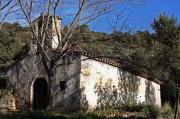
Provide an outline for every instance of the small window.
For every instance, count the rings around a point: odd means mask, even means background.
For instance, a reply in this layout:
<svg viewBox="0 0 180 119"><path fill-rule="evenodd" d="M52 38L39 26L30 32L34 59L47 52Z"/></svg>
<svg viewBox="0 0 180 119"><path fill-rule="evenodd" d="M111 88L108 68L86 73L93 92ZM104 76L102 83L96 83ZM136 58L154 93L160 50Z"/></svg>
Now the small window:
<svg viewBox="0 0 180 119"><path fill-rule="evenodd" d="M61 91L65 90L66 86L66 81L60 81L60 89Z"/></svg>
<svg viewBox="0 0 180 119"><path fill-rule="evenodd" d="M6 89L6 83L7 79L5 78L0 78L0 89Z"/></svg>

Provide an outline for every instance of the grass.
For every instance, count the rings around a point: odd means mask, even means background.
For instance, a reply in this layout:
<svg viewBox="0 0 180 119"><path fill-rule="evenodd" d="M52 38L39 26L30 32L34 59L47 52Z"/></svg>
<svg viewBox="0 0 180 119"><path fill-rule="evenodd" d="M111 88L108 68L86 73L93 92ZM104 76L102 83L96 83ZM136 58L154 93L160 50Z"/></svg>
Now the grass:
<svg viewBox="0 0 180 119"><path fill-rule="evenodd" d="M4 113L0 113L0 119L42 119L40 118L44 119L48 118L46 119L57 119L55 118L60 119L66 119L66 116L68 115L59 112L55 112L43 111L32 111L34 112L30 111L26 111L22 112L18 112Z"/></svg>
<svg viewBox="0 0 180 119"><path fill-rule="evenodd" d="M29 112L31 111L21 112L3 113L0 114L0 119L148 119L150 118L155 119L161 115L163 117L169 119L171 119L173 115L173 110L169 104L167 103L160 108L157 108L157 107L138 104L139 105L124 105L124 107L114 109L114 108L107 107L99 108L93 111L89 112L85 112L67 113L61 113L57 111L41 111Z"/></svg>
<svg viewBox="0 0 180 119"><path fill-rule="evenodd" d="M173 118L174 114L173 116L174 112L174 111L172 107L167 103L165 103L161 108L160 110L161 114L165 116L165 117L170 119Z"/></svg>
<svg viewBox="0 0 180 119"><path fill-rule="evenodd" d="M116 115L110 116L115 112L112 112L111 115L109 111L108 111L98 111L97 110L92 112L78 113L67 113L51 112L46 112L42 111L34 112L18 112L3 114L1 112L0 117L0 119L144 119L146 118L132 116L126 117L125 117L121 115ZM106 112L108 113L106 114L105 112Z"/></svg>

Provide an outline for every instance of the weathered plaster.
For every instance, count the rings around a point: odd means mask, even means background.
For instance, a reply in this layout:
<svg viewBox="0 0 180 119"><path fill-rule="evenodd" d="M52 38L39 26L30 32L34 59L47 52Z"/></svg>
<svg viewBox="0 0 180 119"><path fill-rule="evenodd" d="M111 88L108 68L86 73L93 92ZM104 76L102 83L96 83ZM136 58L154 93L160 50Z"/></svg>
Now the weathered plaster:
<svg viewBox="0 0 180 119"><path fill-rule="evenodd" d="M139 76L137 76L122 70L118 68L98 61L90 59L81 62L80 88L84 88L83 92L82 93L82 97L84 97L86 101L86 107L89 109L93 109L97 107L109 105L112 106L118 106L128 101L129 100L133 100L137 102L138 103L143 103L152 104L160 106L161 105L160 94L160 85L146 79ZM82 56L81 58L82 60L86 58L87 57ZM80 104L83 105L84 107L84 104Z"/></svg>

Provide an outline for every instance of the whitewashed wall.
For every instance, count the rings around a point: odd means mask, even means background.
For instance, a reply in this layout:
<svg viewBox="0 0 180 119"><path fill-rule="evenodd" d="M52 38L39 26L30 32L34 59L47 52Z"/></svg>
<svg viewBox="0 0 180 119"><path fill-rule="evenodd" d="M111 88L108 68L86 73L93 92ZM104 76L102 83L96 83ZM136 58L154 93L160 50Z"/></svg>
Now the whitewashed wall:
<svg viewBox="0 0 180 119"><path fill-rule="evenodd" d="M118 106L127 101L131 99L132 100L136 100L137 103L141 103L152 104L156 105L161 106L160 89L160 85L146 79L139 76L134 75L111 65L94 60L88 59L87 60L81 62L80 86L80 88L83 89L82 94L82 100L81 102L82 108L91 109L98 107L107 105ZM81 59L85 59L87 57L82 56Z"/></svg>

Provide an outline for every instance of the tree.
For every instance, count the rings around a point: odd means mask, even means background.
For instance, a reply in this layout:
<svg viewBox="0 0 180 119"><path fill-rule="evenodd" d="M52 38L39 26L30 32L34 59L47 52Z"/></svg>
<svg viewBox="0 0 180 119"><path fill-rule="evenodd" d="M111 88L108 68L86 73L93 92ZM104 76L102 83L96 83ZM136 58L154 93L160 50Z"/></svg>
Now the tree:
<svg viewBox="0 0 180 119"><path fill-rule="evenodd" d="M0 65L3 64L9 64L13 62L15 56L19 51L20 53L21 48L27 43L28 43L30 39L30 35L29 31L27 27L22 27L19 23L15 23L11 24L12 23L6 23L6 21L3 25L3 27L0 31Z"/></svg>
<svg viewBox="0 0 180 119"><path fill-rule="evenodd" d="M162 43L160 50L161 51L157 51L158 53L157 61L158 59L160 64L156 64L159 66L159 70L161 67L162 72L164 72L165 78L170 79L174 81L176 86L176 105L174 119L176 119L178 114L177 113L179 102L180 94L180 78L179 80L180 74L180 64L179 66L180 61L179 56L180 50L179 46L180 40L180 26L177 22L177 21L173 16L171 17L170 18L164 15L160 15L159 18L155 19L152 25L152 26L156 33L156 40ZM165 75L166 74L168 75Z"/></svg>
<svg viewBox="0 0 180 119"><path fill-rule="evenodd" d="M20 8L22 12L23 17L24 17L28 24L33 37L32 39L39 47L39 56L41 56L49 81L50 83L53 79L53 73L55 69L56 66L61 64L58 64L58 60L61 59L69 53L67 52L72 52L73 49L72 49L74 45L79 44L82 42L73 41L73 36L79 28L79 26L81 26L87 24L97 18L103 15L112 11L119 4L125 2L127 2L127 0L60 0L43 0L39 1L35 0L17 0L18 5ZM57 16L62 16L62 18L67 17L71 20L70 21L66 28L63 32L64 32L63 37L61 38L61 34L59 34L60 29L59 29L57 21ZM57 36L58 42L58 46L53 51L53 53L49 48L46 43L46 41L51 41L55 33ZM41 18L41 23L39 26L40 29L37 33L35 28L32 23L37 13L41 13L42 11ZM49 32L49 24L52 20L55 26L55 30L53 32ZM64 14L65 9L66 10L70 10L72 12L69 14ZM130 1L132 0L128 0L128 2Z"/></svg>
<svg viewBox="0 0 180 119"><path fill-rule="evenodd" d="M41 47L41 54L44 60L43 61L46 66L46 70L50 80L52 77L52 73L57 60L62 58L66 53L72 50L72 46L78 42L71 42L72 38L72 36L79 26L82 25L86 24L92 21L98 17L111 11L119 4L126 1L127 0L78 0L80 1L72 0L65 0L67 1L61 0L63 1L57 0L44 0L40 2L32 0L17 0L18 4L20 7L24 16L27 21L33 36L38 45ZM52 56L50 57L48 53L44 42L48 39L48 25L50 21L50 19L51 15L55 22L56 16L61 15L65 17L67 15L63 14L64 9L65 10L70 9L70 5L72 9L72 13L70 15L71 23L67 26L62 39L58 33L59 29L58 28L58 23L54 22L56 30L54 31L58 36L58 40L59 44L57 48L56 49L56 53ZM44 14L42 14L42 21L40 34L37 34L32 24L34 13L37 9L42 10ZM36 6L38 5L39 7Z"/></svg>

